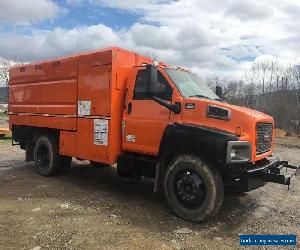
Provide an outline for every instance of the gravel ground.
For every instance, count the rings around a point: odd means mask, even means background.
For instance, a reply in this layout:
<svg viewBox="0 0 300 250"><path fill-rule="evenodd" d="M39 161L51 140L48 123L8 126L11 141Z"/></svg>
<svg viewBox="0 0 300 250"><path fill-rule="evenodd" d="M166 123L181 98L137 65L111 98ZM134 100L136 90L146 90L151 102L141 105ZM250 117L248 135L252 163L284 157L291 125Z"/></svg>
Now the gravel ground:
<svg viewBox="0 0 300 250"><path fill-rule="evenodd" d="M90 168L86 162L73 161L70 173L66 175L48 178L42 177L35 172L33 163L24 163L24 152L17 147L11 147L10 140L0 141L0 249L154 249L239 249L239 234L289 234L294 233L300 236L300 178L294 179L289 192L286 186L269 184L259 189L243 195L226 194L223 206L220 213L211 221L199 224L190 223L174 216L169 210L162 195L154 194L152 181L146 180L136 183L132 183L117 177L115 168ZM291 160L292 163L300 162L300 148L289 148L282 141L275 151L280 157Z"/></svg>

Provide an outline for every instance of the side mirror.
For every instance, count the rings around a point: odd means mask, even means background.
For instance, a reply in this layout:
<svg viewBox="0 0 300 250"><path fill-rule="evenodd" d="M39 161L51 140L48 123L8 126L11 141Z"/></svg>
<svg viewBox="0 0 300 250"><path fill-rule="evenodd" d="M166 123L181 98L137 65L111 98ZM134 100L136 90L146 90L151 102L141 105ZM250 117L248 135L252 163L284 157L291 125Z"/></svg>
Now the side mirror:
<svg viewBox="0 0 300 250"><path fill-rule="evenodd" d="M146 67L146 69L148 77L148 81L149 87L157 84L157 69L155 65L149 64Z"/></svg>
<svg viewBox="0 0 300 250"><path fill-rule="evenodd" d="M217 85L216 88L216 95L221 99L223 99L223 90L221 86Z"/></svg>

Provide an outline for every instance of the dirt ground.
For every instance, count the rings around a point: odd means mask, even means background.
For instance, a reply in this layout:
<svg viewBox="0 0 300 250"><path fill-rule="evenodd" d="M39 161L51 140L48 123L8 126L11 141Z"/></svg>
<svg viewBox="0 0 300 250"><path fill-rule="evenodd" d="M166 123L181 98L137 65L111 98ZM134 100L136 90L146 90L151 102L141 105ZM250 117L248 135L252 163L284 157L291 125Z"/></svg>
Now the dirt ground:
<svg viewBox="0 0 300 250"><path fill-rule="evenodd" d="M0 145L0 249L154 249L239 249L239 234L295 234L300 235L300 177L294 178L289 191L285 185L268 184L264 187L244 195L226 194L223 206L220 213L211 221L199 224L190 223L174 216L169 210L162 195L152 193L153 183L147 179L137 183L132 183L117 177L115 168L92 168L85 162L73 161L71 171L66 175L48 178L39 176L35 171L33 163L24 163L24 152L17 147L11 147L11 140L1 140ZM291 160L292 164L300 163L300 147L287 147L283 138L276 149L276 153L282 158Z"/></svg>

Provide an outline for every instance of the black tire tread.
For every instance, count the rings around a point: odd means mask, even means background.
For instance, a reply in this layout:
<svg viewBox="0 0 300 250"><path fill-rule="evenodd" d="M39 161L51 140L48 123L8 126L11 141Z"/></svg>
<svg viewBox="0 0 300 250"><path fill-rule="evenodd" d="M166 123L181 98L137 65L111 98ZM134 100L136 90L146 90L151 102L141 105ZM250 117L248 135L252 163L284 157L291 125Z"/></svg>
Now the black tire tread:
<svg viewBox="0 0 300 250"><path fill-rule="evenodd" d="M191 155L181 155L176 158L169 166L166 172L165 177L164 184L164 188L166 199L169 205L172 209L175 214L184 219L195 222L200 222L209 219L217 214L221 207L223 202L224 192L224 187L222 178L217 169L210 167L206 162L195 156ZM213 190L214 188L215 195L214 193L215 201L212 203L206 203L209 204L207 207L203 206L200 213L196 214L197 210L193 210L190 214L186 209L182 208L182 205L175 199L173 200L168 190L168 183L167 178L171 175L173 171L176 171L176 165L180 162L190 162L194 169L202 168L201 172L202 171L206 172L209 176L210 180L213 180L212 185Z"/></svg>
<svg viewBox="0 0 300 250"><path fill-rule="evenodd" d="M34 161L35 159L36 170L39 174L47 177L55 175L62 173L64 173L69 169L71 162L72 158L67 156L63 156L59 154L59 145L58 140L56 136L50 135L42 135L37 139L36 144L34 150ZM40 169L37 163L37 153L38 147L42 144L47 145L48 149L50 149L52 157L52 158L49 169Z"/></svg>

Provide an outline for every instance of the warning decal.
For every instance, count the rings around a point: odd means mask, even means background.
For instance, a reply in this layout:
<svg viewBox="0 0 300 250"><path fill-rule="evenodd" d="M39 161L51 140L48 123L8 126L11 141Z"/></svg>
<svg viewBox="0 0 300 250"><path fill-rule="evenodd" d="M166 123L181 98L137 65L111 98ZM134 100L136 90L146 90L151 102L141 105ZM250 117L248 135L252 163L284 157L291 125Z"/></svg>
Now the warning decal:
<svg viewBox="0 0 300 250"><path fill-rule="evenodd" d="M97 145L105 145L106 147L108 140L108 120L102 119L94 119L94 144Z"/></svg>
<svg viewBox="0 0 300 250"><path fill-rule="evenodd" d="M91 105L91 101L78 101L78 116L88 116L90 115Z"/></svg>

